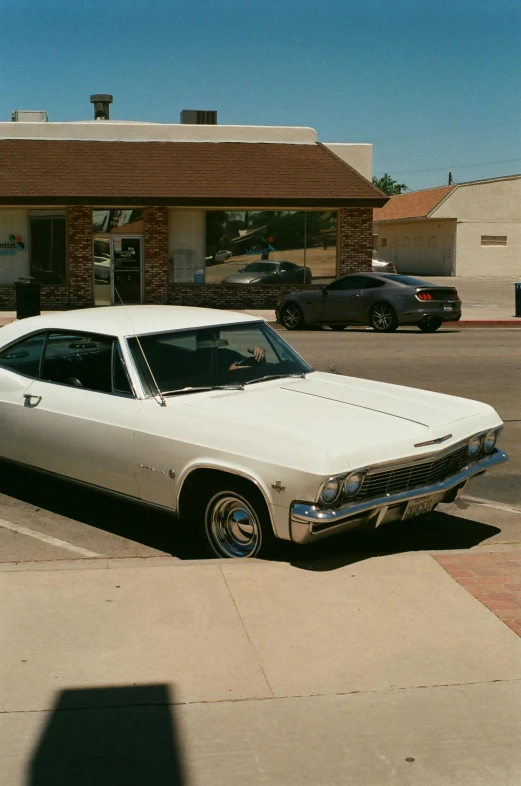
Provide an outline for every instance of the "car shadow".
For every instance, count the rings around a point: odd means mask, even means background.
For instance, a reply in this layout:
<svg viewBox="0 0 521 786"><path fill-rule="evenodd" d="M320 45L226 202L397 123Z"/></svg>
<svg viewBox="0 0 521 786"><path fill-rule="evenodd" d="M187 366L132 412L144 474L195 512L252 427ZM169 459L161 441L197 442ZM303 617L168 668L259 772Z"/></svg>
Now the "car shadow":
<svg viewBox="0 0 521 786"><path fill-rule="evenodd" d="M58 479L39 472L0 461L0 493L33 506L143 545L183 560L208 559L208 553L204 552L200 535L194 527L169 513L83 486L67 480ZM372 532L354 531L328 538L313 544L302 546L284 541L279 542L272 560L287 562L302 569L320 571L331 570L374 556L412 551L428 551L470 549L502 531L496 527L437 511L417 518L385 525Z"/></svg>
<svg viewBox="0 0 521 786"><path fill-rule="evenodd" d="M29 764L26 783L30 786L125 786L182 786L187 783L181 742L176 728L171 688L163 684L137 686L129 685L67 689L60 692Z"/></svg>
<svg viewBox="0 0 521 786"><path fill-rule="evenodd" d="M279 558L300 569L320 572L334 570L373 557L415 551L434 552L438 551L471 549L501 532L501 528L437 511L416 518L384 525L373 532L353 531L312 544L298 547L293 544L284 544L285 554L280 553Z"/></svg>
<svg viewBox="0 0 521 786"><path fill-rule="evenodd" d="M13 465L8 462L0 461L0 494L15 498L32 506L90 526L94 528L141 544L181 559L196 559L201 557L201 543L194 530L170 513L131 501L66 480L59 479L34 470Z"/></svg>

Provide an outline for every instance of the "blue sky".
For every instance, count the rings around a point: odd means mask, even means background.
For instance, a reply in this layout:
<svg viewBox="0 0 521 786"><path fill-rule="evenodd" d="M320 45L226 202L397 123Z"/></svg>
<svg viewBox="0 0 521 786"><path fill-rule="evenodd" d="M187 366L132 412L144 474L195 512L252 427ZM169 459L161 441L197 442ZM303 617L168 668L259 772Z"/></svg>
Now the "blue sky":
<svg viewBox="0 0 521 786"><path fill-rule="evenodd" d="M414 190L444 184L450 168L456 182L521 172L521 4L516 0L315 0L88 0L0 0L0 120L8 121L12 109L45 109L51 121L92 119L91 93L106 92L114 95L111 118L177 122L182 108L217 109L220 124L289 125L313 126L322 141L373 142L375 174L387 172Z"/></svg>

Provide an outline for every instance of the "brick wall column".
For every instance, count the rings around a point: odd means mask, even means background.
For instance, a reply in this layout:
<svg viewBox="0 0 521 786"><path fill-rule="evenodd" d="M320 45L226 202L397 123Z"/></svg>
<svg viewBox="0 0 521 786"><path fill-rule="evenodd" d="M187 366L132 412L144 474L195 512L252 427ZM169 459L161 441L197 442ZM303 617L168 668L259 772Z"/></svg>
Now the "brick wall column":
<svg viewBox="0 0 521 786"><path fill-rule="evenodd" d="M339 227L339 275L342 276L350 273L371 271L372 249L372 208L341 208L338 213Z"/></svg>
<svg viewBox="0 0 521 786"><path fill-rule="evenodd" d="M67 210L67 247L68 277L70 293L69 303L71 308L81 308L93 306L93 250L92 227L92 209L87 206L69 206Z"/></svg>
<svg viewBox="0 0 521 786"><path fill-rule="evenodd" d="M168 209L164 207L148 207L144 211L144 302L148 304L166 304L168 300Z"/></svg>

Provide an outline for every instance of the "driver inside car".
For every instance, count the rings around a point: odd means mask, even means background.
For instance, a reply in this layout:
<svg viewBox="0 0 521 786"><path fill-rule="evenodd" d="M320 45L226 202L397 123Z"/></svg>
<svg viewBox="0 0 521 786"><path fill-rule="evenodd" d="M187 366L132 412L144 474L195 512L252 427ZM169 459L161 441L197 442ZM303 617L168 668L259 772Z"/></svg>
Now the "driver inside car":
<svg viewBox="0 0 521 786"><path fill-rule="evenodd" d="M206 330L197 332L197 347L198 355L210 353L210 371L215 371L219 372L228 371L233 371L248 368L266 362L266 350L257 346L247 349L249 355L244 355L239 352L228 347L229 343L227 339L221 339L215 330Z"/></svg>

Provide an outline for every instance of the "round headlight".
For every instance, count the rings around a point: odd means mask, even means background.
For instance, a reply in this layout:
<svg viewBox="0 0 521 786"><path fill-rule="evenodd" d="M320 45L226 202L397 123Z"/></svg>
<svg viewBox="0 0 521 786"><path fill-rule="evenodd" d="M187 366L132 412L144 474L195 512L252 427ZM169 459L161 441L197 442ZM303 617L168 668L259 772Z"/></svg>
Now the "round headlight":
<svg viewBox="0 0 521 786"><path fill-rule="evenodd" d="M364 475L362 472L352 472L345 480L343 486L343 493L347 496L352 497L356 495L359 491L363 483Z"/></svg>
<svg viewBox="0 0 521 786"><path fill-rule="evenodd" d="M475 436L469 440L468 445L468 454L470 458L476 457L479 453L481 449L482 442L482 438L479 436Z"/></svg>
<svg viewBox="0 0 521 786"><path fill-rule="evenodd" d="M326 504L330 504L335 501L339 494L340 490L340 481L336 478L332 478L325 482L322 488L320 495L320 500Z"/></svg>
<svg viewBox="0 0 521 786"><path fill-rule="evenodd" d="M486 453L491 453L495 446L498 434L496 430L490 430L485 436L483 440L483 446Z"/></svg>

